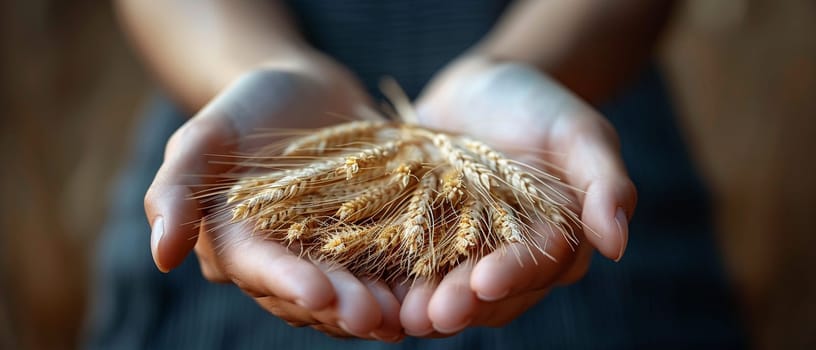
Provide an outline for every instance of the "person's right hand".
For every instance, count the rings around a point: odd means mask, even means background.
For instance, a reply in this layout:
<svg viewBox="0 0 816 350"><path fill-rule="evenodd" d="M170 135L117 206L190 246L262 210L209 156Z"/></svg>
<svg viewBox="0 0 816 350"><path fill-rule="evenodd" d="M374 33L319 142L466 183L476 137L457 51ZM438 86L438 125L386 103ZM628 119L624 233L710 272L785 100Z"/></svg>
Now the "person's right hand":
<svg viewBox="0 0 816 350"><path fill-rule="evenodd" d="M402 337L399 316L400 304L384 282L359 279L344 269L332 268L300 258L286 247L253 234L252 229L235 224L223 229L216 229L201 220L207 213L206 205L191 199L194 193L215 181L217 176L230 168L211 163L209 155L229 155L248 147L246 136L264 127L285 128L300 128L324 126L334 120L326 114L356 115L355 109L367 105L368 101L358 84L348 72L323 64L318 66L287 68L263 68L247 73L225 89L198 113L174 133L167 144L164 161L145 197L146 214L152 228L151 247L155 263L160 270L166 272L179 265L194 247L204 276L210 281L234 283L251 296L265 309L296 326L309 326L334 336L350 336L395 341Z"/></svg>

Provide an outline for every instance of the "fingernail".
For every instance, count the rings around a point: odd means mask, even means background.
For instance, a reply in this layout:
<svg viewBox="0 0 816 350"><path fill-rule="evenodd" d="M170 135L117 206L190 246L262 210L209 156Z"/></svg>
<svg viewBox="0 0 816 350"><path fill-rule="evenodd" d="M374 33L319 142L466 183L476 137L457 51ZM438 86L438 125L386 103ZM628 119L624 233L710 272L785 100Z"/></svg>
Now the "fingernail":
<svg viewBox="0 0 816 350"><path fill-rule="evenodd" d="M165 273L169 271L160 265L159 258L159 250L158 250L160 242L164 234L165 234L164 221L162 216L157 216L154 220L152 224L151 231L151 247L155 264L159 270Z"/></svg>
<svg viewBox="0 0 816 350"><path fill-rule="evenodd" d="M483 294L479 292L476 293L478 298L483 301L487 302L491 302L499 300L504 298L509 294L509 290L505 290L493 296Z"/></svg>
<svg viewBox="0 0 816 350"><path fill-rule="evenodd" d="M439 326L435 324L434 325L434 329L435 329L441 333L448 334L456 333L462 330L470 324L471 320L471 318L469 318L465 320L465 321L458 325L454 327L447 328Z"/></svg>
<svg viewBox="0 0 816 350"><path fill-rule="evenodd" d="M338 327L342 329L345 332L349 334L353 334L352 333L348 328L344 320L338 320L337 323Z"/></svg>
<svg viewBox="0 0 816 350"><path fill-rule="evenodd" d="M381 334L375 331L371 331L373 332L369 333L369 337L380 341L393 343L399 341L401 337L399 334L393 335L391 335Z"/></svg>
<svg viewBox="0 0 816 350"><path fill-rule="evenodd" d="M627 245L628 241L628 221L627 216L623 208L618 207L615 218L615 220L618 227L619 234L621 237L621 244L617 258L613 261L619 262L623 255Z"/></svg>
<svg viewBox="0 0 816 350"><path fill-rule="evenodd" d="M401 341L404 337L403 335L399 334L397 335L385 338L385 341L388 342L393 343L397 343Z"/></svg>

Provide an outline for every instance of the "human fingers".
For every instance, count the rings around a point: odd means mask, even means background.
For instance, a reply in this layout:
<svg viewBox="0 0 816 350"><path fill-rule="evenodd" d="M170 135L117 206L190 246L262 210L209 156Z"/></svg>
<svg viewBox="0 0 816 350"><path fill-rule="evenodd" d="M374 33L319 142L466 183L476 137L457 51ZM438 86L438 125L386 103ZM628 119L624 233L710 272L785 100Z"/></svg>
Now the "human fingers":
<svg viewBox="0 0 816 350"><path fill-rule="evenodd" d="M424 279L416 279L406 294L400 310L400 320L406 334L417 337L422 337L428 335L434 331L433 325L428 314L428 306L435 289L435 283Z"/></svg>
<svg viewBox="0 0 816 350"><path fill-rule="evenodd" d="M166 272L180 264L184 258L195 245L198 229L195 225L202 216L202 212L198 202L190 199L194 196L196 186L202 185L202 179L190 175L211 173L217 171L212 165L208 164L202 155L209 153L225 153L227 144L236 137L234 130L228 122L218 119L201 119L193 118L173 134L167 145L164 160L145 196L144 203L147 217L151 225L151 248L155 264L160 270Z"/></svg>
<svg viewBox="0 0 816 350"><path fill-rule="evenodd" d="M368 287L370 292L378 302L382 318L381 325L370 333L373 338L384 341L393 342L400 340L403 337L402 332L402 326L400 322L400 304L396 297L389 287L384 282L368 278L361 278L361 282Z"/></svg>
<svg viewBox="0 0 816 350"><path fill-rule="evenodd" d="M584 191L581 211L581 215L586 239L605 256L616 261L622 257L628 241L628 223L635 209L637 198L636 190L627 173L621 157L616 133L609 123L594 112L584 109L579 117L563 117L556 123L551 140L553 149L561 150L564 155L563 165L566 179L571 185Z"/></svg>
<svg viewBox="0 0 816 350"><path fill-rule="evenodd" d="M257 297L255 299L258 304L267 311L283 320L293 327L301 327L323 324L313 316L311 311L300 306L286 301L282 299L272 296Z"/></svg>
<svg viewBox="0 0 816 350"><path fill-rule="evenodd" d="M336 295L336 325L348 333L361 338L370 337L370 333L381 326L383 319L378 300L363 283L346 269L323 263L318 263L318 267L329 280Z"/></svg>
<svg viewBox="0 0 816 350"><path fill-rule="evenodd" d="M470 284L471 274L475 265L469 261L461 264L446 274L435 290L428 304L428 316L435 331L444 334L455 334L469 326L481 303L471 288Z"/></svg>
<svg viewBox="0 0 816 350"><path fill-rule="evenodd" d="M322 271L309 261L301 258L285 247L277 243L252 234L246 225L235 224L225 226L216 234L206 236L214 238L210 243L215 249L215 262L223 273L227 275L232 282L253 296L276 296L310 310L320 310L329 306L337 298L332 283Z"/></svg>
<svg viewBox="0 0 816 350"><path fill-rule="evenodd" d="M207 218L202 218L199 229L198 238L194 247L195 254L199 263L199 267L204 278L211 282L218 283L230 283L231 279L223 271L219 263L219 258L216 249L216 243L211 235L212 228L211 224Z"/></svg>
<svg viewBox="0 0 816 350"><path fill-rule="evenodd" d="M343 101L340 97L352 92L337 93L320 79L290 71L258 69L244 74L220 93L192 118L174 133L168 142L163 162L146 194L144 203L148 220L152 228L151 247L155 263L159 269L166 272L178 265L195 245L197 230L195 225L204 213L198 201L191 199L198 190L212 184L217 175L229 170L230 166L209 161L207 155L228 155L238 150L255 148L269 141L259 138L251 139L242 136L257 132L260 127L297 128L322 126L338 121L327 117L327 113L347 114L361 107L361 103L356 101Z"/></svg>
<svg viewBox="0 0 816 350"><path fill-rule="evenodd" d="M539 233L534 235L532 245L527 245L520 243L514 243L506 247L492 252L478 261L472 272L470 280L470 286L480 301L494 301L539 289L549 288L557 278L570 268L575 258L574 251L568 240L557 235L547 228L540 225L536 228Z"/></svg>

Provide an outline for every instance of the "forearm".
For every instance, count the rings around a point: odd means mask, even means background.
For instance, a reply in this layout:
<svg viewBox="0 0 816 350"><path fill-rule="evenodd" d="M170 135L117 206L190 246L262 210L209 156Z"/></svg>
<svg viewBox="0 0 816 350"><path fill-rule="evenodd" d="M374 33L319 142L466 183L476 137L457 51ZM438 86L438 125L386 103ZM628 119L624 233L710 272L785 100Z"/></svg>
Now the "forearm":
<svg viewBox="0 0 816 350"><path fill-rule="evenodd" d="M170 0L166 1L118 0L118 13L129 36L153 72L174 97L192 111L199 109L227 84L245 71L261 66L269 66L290 69L296 69L308 63L306 56L314 55L299 35L293 23L281 5L273 1L255 0L230 1L224 0Z"/></svg>
<svg viewBox="0 0 816 350"><path fill-rule="evenodd" d="M614 1L598 0L526 0L515 4L491 33L473 51L499 61L517 61L532 64L549 73L586 100L597 103L610 95L647 61L672 8L673 1L637 0Z"/></svg>

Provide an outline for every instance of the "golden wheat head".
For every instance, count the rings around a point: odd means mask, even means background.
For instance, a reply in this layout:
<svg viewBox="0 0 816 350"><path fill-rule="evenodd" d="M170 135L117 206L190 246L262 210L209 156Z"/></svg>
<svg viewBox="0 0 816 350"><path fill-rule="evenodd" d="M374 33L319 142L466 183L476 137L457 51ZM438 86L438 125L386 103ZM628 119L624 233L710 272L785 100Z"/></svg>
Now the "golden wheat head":
<svg viewBox="0 0 816 350"><path fill-rule="evenodd" d="M216 211L229 214L229 223L250 222L258 234L289 246L296 246L302 254L342 265L354 273L371 276L389 281L416 278L439 278L459 264L515 244L522 245L516 252L546 251L546 240L558 238L558 232L575 244L572 225L579 224L578 218L566 199L569 195L558 190L567 188L554 176L516 163L484 143L465 137L431 130L407 123L358 121L321 129L290 139L279 147L268 147L249 157L254 165L238 164L245 168L255 168L208 195L220 201Z"/></svg>

